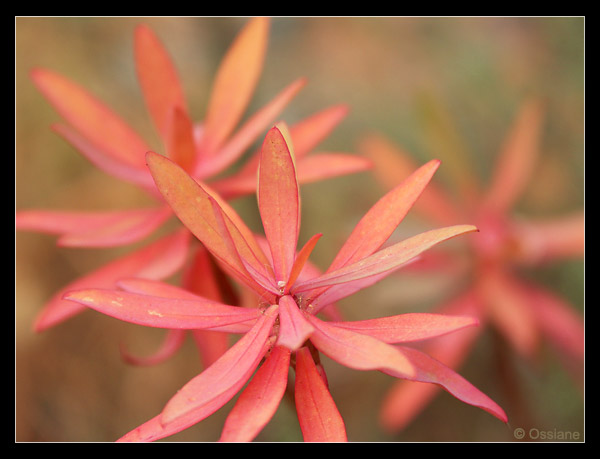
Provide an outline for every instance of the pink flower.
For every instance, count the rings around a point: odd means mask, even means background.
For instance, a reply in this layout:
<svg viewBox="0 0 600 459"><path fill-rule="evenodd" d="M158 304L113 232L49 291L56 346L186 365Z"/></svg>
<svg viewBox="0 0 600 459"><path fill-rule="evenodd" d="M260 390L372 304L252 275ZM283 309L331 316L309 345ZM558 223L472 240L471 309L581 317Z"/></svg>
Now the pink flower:
<svg viewBox="0 0 600 459"><path fill-rule="evenodd" d="M414 208L424 218L439 224L448 224L466 218L476 223L480 232L469 239L469 259L472 269L469 285L466 290L435 311L442 313L475 315L484 326L446 337L426 348L428 353L455 369L463 362L484 327L494 328L516 352L527 359L533 358L539 348L541 338L545 337L571 365L582 365L584 355L584 328L582 318L567 302L554 293L519 275L519 267L535 267L544 262L582 256L584 252L584 211L545 221L535 221L515 216L512 210L534 170L539 150L539 137L542 120L542 108L538 101L530 100L523 104L511 130L506 138L489 185L484 190L474 176L468 174L458 153L454 159L460 203L455 202L435 184L430 185ZM436 392L434 387L399 384L393 387L383 403L381 418L383 425L390 430L399 430L412 420ZM387 186L407 175L413 166L408 154L380 136L374 135L364 139L361 152L373 160L376 175ZM467 277L465 271L457 271L457 258L452 255L431 252L434 269L449 268ZM449 133L438 126L438 130L429 134L443 136ZM448 135L444 138L447 145L453 137Z"/></svg>
<svg viewBox="0 0 600 459"><path fill-rule="evenodd" d="M458 225L425 232L385 248L381 248L426 186L439 165L439 161L430 161L379 200L359 222L325 273L319 272L306 261L322 234L315 234L296 252L300 223L300 201L296 164L286 125L280 124L268 132L262 146L258 175L257 199L266 238L257 238L232 208L214 191L190 177L185 170L169 159L155 153L148 153L147 162L158 188L177 216L211 253L225 271L255 294L257 307L237 307L214 301L157 281L125 279L120 282L122 290L88 289L68 292L65 297L113 317L140 325L173 329L200 329L244 335L209 367L182 387L168 402L161 413L124 436L120 441L152 441L174 434L204 419L228 402L247 383L225 423L220 441L251 441L270 419L280 402L286 388L289 366L295 370L295 404L304 441L347 441L343 420L328 389L326 376L319 357L322 353L343 365L359 370L378 370L398 378L440 385L460 400L483 409L506 422L506 415L498 405L460 376L431 357L410 347L393 345L439 336L478 323L473 318L462 316L452 317L434 314L410 314L351 322L325 320L317 316L338 300L374 283L408 263L425 250L447 239L478 230L473 225Z"/></svg>
<svg viewBox="0 0 600 459"><path fill-rule="evenodd" d="M269 19L255 18L245 26L226 54L216 76L204 120L198 123L192 121L177 72L166 50L149 27L140 24L135 31L135 62L139 81L146 104L167 156L177 163L196 179L211 181L211 186L228 199L254 192L257 159L252 159L236 174L223 178L215 179L237 160L259 136L264 134L285 107L307 82L302 78L294 81L240 126L236 128L250 100L262 70L267 43ZM67 123L54 125L53 129L97 167L115 178L129 182L156 198L156 206L149 208L99 212L20 210L15 217L15 228L59 235L58 244L65 247L113 247L137 242L147 237L174 215L157 190L145 163L145 155L151 148L123 119L79 85L49 69L34 69L31 74L35 84ZM162 240L103 267L71 283L53 296L38 316L35 325L37 332L46 329L84 310L80 305L61 299L65 291L84 286L111 287L118 278L129 276L163 279L181 269L189 251L189 233L184 230L166 236ZM303 120L292 128L292 135L299 146L299 179L302 183L366 169L369 162L354 155L331 153L307 155L346 115L347 107L341 105L330 107Z"/></svg>

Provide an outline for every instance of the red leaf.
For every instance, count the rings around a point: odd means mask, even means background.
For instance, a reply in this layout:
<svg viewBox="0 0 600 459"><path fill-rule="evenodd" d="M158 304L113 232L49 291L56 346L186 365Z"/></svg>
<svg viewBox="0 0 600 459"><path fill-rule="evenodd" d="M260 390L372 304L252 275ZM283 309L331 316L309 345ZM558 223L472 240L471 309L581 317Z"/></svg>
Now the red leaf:
<svg viewBox="0 0 600 459"><path fill-rule="evenodd" d="M155 153L149 152L147 156L148 165L159 190L180 220L204 245L216 258L229 268L231 274L244 283L257 291L262 292L263 288L258 285L255 280L248 276L246 269L227 243L228 235L223 233L223 229L217 220L212 203L216 201L225 215L229 216L248 244L252 243L253 237L250 231L232 208L205 185L200 185L179 166L167 158ZM258 245L254 242L255 253L259 253Z"/></svg>
<svg viewBox="0 0 600 459"><path fill-rule="evenodd" d="M287 130L282 126L271 128L267 134L262 146L258 186L258 204L266 237L269 243L273 260L273 266L276 280L283 288L286 284L290 274L295 257L300 223L300 199L291 144L286 140Z"/></svg>
<svg viewBox="0 0 600 459"><path fill-rule="evenodd" d="M275 304L265 311L259 318L251 330L238 341L216 362L181 388L177 393L167 404L161 414L161 422L166 429L173 423L177 424L182 420L190 420L190 425L197 422L211 414L231 399L236 392L244 385L257 366L264 354L266 344L276 317L278 308Z"/></svg>
<svg viewBox="0 0 600 459"><path fill-rule="evenodd" d="M511 206L521 194L528 182L535 165L537 159L543 112L541 104L536 100L528 100L522 106L501 150L490 186L483 200L483 206L487 209L493 209L499 212L504 212Z"/></svg>
<svg viewBox="0 0 600 459"><path fill-rule="evenodd" d="M284 347L275 345L263 364L257 371L238 399L235 405L228 415L219 442L243 442L252 441L273 416L285 392L287 384L290 359L290 350Z"/></svg>
<svg viewBox="0 0 600 459"><path fill-rule="evenodd" d="M187 114L180 107L176 106L169 113L165 135L165 140L167 155L169 157L187 171L191 171L194 165L196 156L196 150L193 129L193 123Z"/></svg>
<svg viewBox="0 0 600 459"><path fill-rule="evenodd" d="M262 314L259 310L226 305L218 302L199 297L195 299L188 299L161 297L112 290L94 289L86 289L67 292L63 298L78 302L107 315L124 321L152 327L178 329L212 329L257 319Z"/></svg>
<svg viewBox="0 0 600 459"><path fill-rule="evenodd" d="M297 279L305 265L316 244L322 235L319 233L310 238L303 247L298 253L295 258L289 278L286 285L283 290L283 293L287 293L291 287Z"/></svg>
<svg viewBox="0 0 600 459"><path fill-rule="evenodd" d="M305 442L347 442L347 437L344 422L326 386L318 372L308 348L304 347L296 352L295 406Z"/></svg>
<svg viewBox="0 0 600 459"><path fill-rule="evenodd" d="M308 320L315 327L311 336L311 341L319 350L332 359L347 367L359 370L375 370L388 371L397 374L403 374L409 377L414 376L414 369L411 364L397 348L364 334L326 323L312 316L307 316Z"/></svg>
<svg viewBox="0 0 600 459"><path fill-rule="evenodd" d="M403 219L422 192L439 166L439 161L432 160L420 168L395 188L380 199L365 215L356 226L343 246L338 253L328 270L330 272L360 260L374 253L389 237Z"/></svg>
<svg viewBox="0 0 600 459"><path fill-rule="evenodd" d="M58 134L74 147L96 167L106 173L119 179L138 185L155 198L158 194L155 185L147 168L142 168L136 164L135 166L122 159L109 154L91 142L70 126L58 124L54 124L51 129Z"/></svg>
<svg viewBox="0 0 600 459"><path fill-rule="evenodd" d="M334 322L333 325L368 335L387 343L397 343L423 340L441 336L471 326L478 325L478 319L466 316L450 316L441 314L421 313L409 313L394 316L349 322Z"/></svg>
<svg viewBox="0 0 600 459"><path fill-rule="evenodd" d="M200 178L216 175L235 162L245 151L275 120L279 114L296 94L306 85L306 79L302 78L293 82L285 88L266 105L249 118L223 146L216 154L208 157L202 157L193 175ZM245 179L244 175L251 179L253 189L249 192L255 192L256 182L256 172L259 155L255 155L255 160L250 161L254 166L249 174L245 173L246 168L242 168L245 174L236 174L224 180L232 179L233 184Z"/></svg>
<svg viewBox="0 0 600 459"><path fill-rule="evenodd" d="M152 30L146 25L139 25L135 31L135 39L134 43L135 61L138 77L143 95L153 120L163 141L169 138L169 128L171 112L176 107L186 113L186 102L177 72L167 51Z"/></svg>
<svg viewBox="0 0 600 459"><path fill-rule="evenodd" d="M182 345L186 336L184 330L168 330L164 340L159 349L152 354L144 357L136 356L127 351L123 345L120 346L120 353L123 360L130 364L138 366L152 366L160 363L171 357Z"/></svg>
<svg viewBox="0 0 600 459"><path fill-rule="evenodd" d="M293 351L301 347L310 336L315 329L300 311L297 304L291 296L287 295L279 298L279 313L280 327L277 345L284 346Z"/></svg>
<svg viewBox="0 0 600 459"><path fill-rule="evenodd" d="M449 227L428 231L395 244L358 261L329 272L323 275L298 284L292 288L292 293L301 292L337 284L359 280L380 274L395 269L414 258L422 252L441 242L462 234L478 230L473 225L457 225Z"/></svg>
<svg viewBox="0 0 600 459"><path fill-rule="evenodd" d="M139 276L154 279L160 279L170 276L182 266L186 258L190 233L186 230L182 230L161 239L143 248L114 261L93 272L82 277L70 283L54 295L38 316L34 325L35 331L41 331L63 321L85 309L83 305L63 299L63 294L69 291L87 288L114 288L116 282L121 278Z"/></svg>
<svg viewBox="0 0 600 459"><path fill-rule="evenodd" d="M36 69L31 74L33 81L60 114L64 118L86 139L109 156L130 166L140 169L144 168L144 155L150 149L142 138L125 122L107 107L84 89L66 78L54 72L43 69Z"/></svg>
<svg viewBox="0 0 600 459"><path fill-rule="evenodd" d="M243 29L239 34L223 59L215 78L205 118L205 130L201 149L203 153L212 154L216 152L220 146L236 125L249 102L262 70L267 43L269 22L268 18L253 18Z"/></svg>
<svg viewBox="0 0 600 459"><path fill-rule="evenodd" d="M395 376L416 381L432 383L439 385L451 394L460 400L471 405L476 406L488 412L504 422L508 422L507 416L500 406L462 377L449 368L438 361L419 351L406 347L402 346L398 348L414 367L417 371L413 377L398 376L392 372L385 372Z"/></svg>

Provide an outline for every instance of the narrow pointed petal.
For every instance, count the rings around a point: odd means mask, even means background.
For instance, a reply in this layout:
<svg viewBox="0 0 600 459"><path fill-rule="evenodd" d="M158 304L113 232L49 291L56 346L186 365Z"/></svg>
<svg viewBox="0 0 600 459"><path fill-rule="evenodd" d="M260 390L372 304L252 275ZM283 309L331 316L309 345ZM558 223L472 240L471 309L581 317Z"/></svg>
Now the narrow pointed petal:
<svg viewBox="0 0 600 459"><path fill-rule="evenodd" d="M441 242L465 233L477 231L477 228L471 225L457 225L455 226L425 232L381 250L366 258L325 274L319 277L308 280L293 287L293 292L301 292L346 282L350 282L381 274L392 270L411 260L422 252Z"/></svg>
<svg viewBox="0 0 600 459"><path fill-rule="evenodd" d="M535 313L536 320L541 330L558 350L567 354L571 358L580 359L584 359L585 343L585 329L583 317L577 313L575 309L563 299L552 292L529 283L522 283L522 287L529 299L529 303L532 307Z"/></svg>
<svg viewBox="0 0 600 459"><path fill-rule="evenodd" d="M166 298L114 290L96 289L85 289L67 292L63 298L78 302L109 316L128 322L151 327L177 329L209 329L255 320L262 314L259 310L226 305L221 303L199 297L195 299Z"/></svg>
<svg viewBox="0 0 600 459"><path fill-rule="evenodd" d="M114 218L107 221L102 226L88 230L83 232L66 234L59 238L58 245L62 246L81 247L110 247L123 245L139 241L150 234L167 220L172 214L171 208L165 207L158 209L143 209L126 211L115 213Z"/></svg>
<svg viewBox="0 0 600 459"><path fill-rule="evenodd" d="M274 272L277 282L281 282L285 285L289 277L295 257L300 221L300 201L298 185L296 177L292 147L287 142L285 128L281 126L270 129L263 143L259 168L258 197L258 203L265 234L271 250Z"/></svg>
<svg viewBox="0 0 600 459"><path fill-rule="evenodd" d="M349 110L346 105L336 105L325 109L309 116L289 126L289 131L294 147L294 153L297 161L305 156L332 131L347 114ZM260 151L250 157L244 165L238 175L246 177L246 176L255 178L260 158Z"/></svg>
<svg viewBox="0 0 600 459"><path fill-rule="evenodd" d="M423 313L408 313L394 316L350 322L337 322L333 325L368 335L387 343L398 343L416 341L438 337L468 327L478 325L480 321L476 318L467 316L449 316L441 314Z"/></svg>
<svg viewBox="0 0 600 459"><path fill-rule="evenodd" d="M438 160L432 160L420 168L400 184L380 199L365 215L358 223L332 263L328 271L332 271L360 260L374 253L389 237L403 219L427 185L440 164Z"/></svg>
<svg viewBox="0 0 600 459"><path fill-rule="evenodd" d="M325 153L321 152L297 159L297 170L298 182L302 184L311 183L330 178L342 176L365 171L371 169L372 164L369 160L356 155L340 153Z"/></svg>
<svg viewBox="0 0 600 459"><path fill-rule="evenodd" d="M187 171L191 171L194 165L196 153L195 150L195 142L193 132L193 123L185 111L176 106L170 113L168 120L168 125L165 140L167 155L169 157Z"/></svg>
<svg viewBox="0 0 600 459"><path fill-rule="evenodd" d="M250 330L253 322L246 322L243 324L237 324L233 326L228 330L229 327L220 327L219 331L211 330L191 330L192 336L197 348L202 367L207 368L219 359L230 347L229 333L235 333L234 327L247 324L247 328L243 330L239 328L237 331L245 333Z"/></svg>
<svg viewBox="0 0 600 459"><path fill-rule="evenodd" d="M516 279L506 271L490 270L483 276L479 287L484 298L486 310L491 321L497 329L515 349L519 353L527 358L531 358L535 353L539 345L539 328L528 298Z"/></svg>
<svg viewBox="0 0 600 459"><path fill-rule="evenodd" d="M306 79L302 78L295 81L278 94L275 98L249 118L223 146L215 155L208 157L204 157L206 160L200 162L195 170L194 176L202 178L215 175L223 171L241 157L241 156L251 144L273 124L277 117L285 107L291 100L306 84ZM254 188L256 184L256 169L258 165L258 155L256 155L256 159L250 174Z"/></svg>
<svg viewBox="0 0 600 459"><path fill-rule="evenodd" d="M80 134L99 149L115 159L128 165L140 169L145 168L144 155L150 149L147 145L131 127L107 107L84 89L61 75L46 69L36 69L31 74L34 83L64 119L68 121Z"/></svg>
<svg viewBox="0 0 600 459"><path fill-rule="evenodd" d="M167 404L161 414L161 423L167 430L172 423L178 424L183 420L189 421L189 425L198 422L211 414L230 400L234 395L247 381L258 365L265 352L265 347L275 320L277 316L277 306L272 306L261 315L252 329L238 341L216 362L181 388L171 399Z"/></svg>
<svg viewBox="0 0 600 459"><path fill-rule="evenodd" d="M274 280L273 273L267 260L262 251L255 252L252 247L231 221L224 213L214 199L210 198L213 208L217 223L226 243L230 248L230 252L236 256L247 271L250 278L261 286L266 290L275 294L279 293ZM257 289L258 293L262 294L262 289ZM259 247L255 243L254 247Z"/></svg>
<svg viewBox="0 0 600 459"><path fill-rule="evenodd" d="M415 371L409 360L395 347L370 336L353 331L324 322L313 316L306 316L314 328L310 339L317 349L335 361L350 368L361 370L379 370L412 377Z"/></svg>
<svg viewBox="0 0 600 459"><path fill-rule="evenodd" d="M235 405L228 415L219 442L251 442L270 420L274 414L284 394L287 385L290 359L290 350L284 347L275 345L263 364L257 371L238 399Z"/></svg>
<svg viewBox="0 0 600 459"><path fill-rule="evenodd" d="M228 236L222 233L222 229L216 219L211 198L217 201L224 213L232 220L248 242L252 239L251 232L245 226L233 209L225 204L218 196L199 184L192 178L179 166L167 158L155 153L150 152L147 156L148 165L159 190L167 202L181 221L204 245L214 256L230 269L232 274L251 288L257 288L256 282L248 276L245 268L236 255L231 253L230 247L226 242Z"/></svg>
<svg viewBox="0 0 600 459"><path fill-rule="evenodd" d="M95 145L84 137L78 131L67 125L58 124L54 124L51 129L73 146L96 167L106 173L118 179L123 180L138 185L147 191L153 197L157 195L156 187L147 168L140 168L139 165L133 165L121 159L109 154Z"/></svg>
<svg viewBox="0 0 600 459"><path fill-rule="evenodd" d="M186 102L178 75L170 56L154 32L147 25L143 24L136 27L134 46L136 70L145 101L158 132L163 140L169 139L169 118L172 109L176 107L186 112Z"/></svg>
<svg viewBox="0 0 600 459"><path fill-rule="evenodd" d="M167 236L143 248L114 261L72 282L56 293L39 314L34 325L34 329L39 332L57 324L86 309L83 305L63 299L63 295L68 291L89 288L114 288L117 281L122 278L139 276L154 279L160 279L168 277L181 268L186 258L190 234L186 229Z"/></svg>
<svg viewBox="0 0 600 459"><path fill-rule="evenodd" d="M138 356L134 355L126 349L124 345L119 346L122 359L129 364L137 366L152 366L163 362L175 354L181 347L184 341L186 335L184 330L168 330L166 334L163 342L160 346L157 351L148 356Z"/></svg>
<svg viewBox="0 0 600 459"><path fill-rule="evenodd" d="M370 134L361 139L358 151L372 162L372 170L376 177L386 189L393 189L403 180L410 176L413 171L417 170L418 166L413 159L410 154L380 135ZM430 222L441 225L450 225L459 220L460 213L456 208L453 202L436 183L430 182L414 205L412 211L424 217Z"/></svg>
<svg viewBox="0 0 600 459"><path fill-rule="evenodd" d="M304 347L296 351L295 404L300 425L305 442L347 442L347 435L343 420L324 382L319 373L308 348Z"/></svg>
<svg viewBox="0 0 600 459"><path fill-rule="evenodd" d="M518 241L519 249L518 258L526 263L537 263L550 260L579 257L583 257L585 250L585 213L581 211L558 218L544 221L520 221L514 222L514 232Z"/></svg>
<svg viewBox="0 0 600 459"><path fill-rule="evenodd" d="M297 254L291 271L290 276L285 287L284 288L284 292L287 293L298 277L301 273L316 244L322 235L323 234L319 233L311 237Z"/></svg>
<svg viewBox="0 0 600 459"><path fill-rule="evenodd" d="M312 324L306 319L304 314L299 309L297 304L291 296L287 295L279 298L279 309L280 329L277 344L294 351L301 347L310 336L314 330Z"/></svg>
<svg viewBox="0 0 600 459"><path fill-rule="evenodd" d="M415 381L426 382L439 385L455 397L468 404L481 408L504 422L508 422L507 415L501 407L486 395L458 374L440 362L417 350L402 346L398 348L402 353L411 363L416 370L414 377L407 378Z"/></svg>
<svg viewBox="0 0 600 459"><path fill-rule="evenodd" d="M495 209L500 212L504 211L511 207L516 200L522 193L529 180L538 157L539 139L542 125L543 111L539 100L528 100L521 107L515 121L506 138L498 159L495 171L484 199L484 205L488 208Z"/></svg>
<svg viewBox="0 0 600 459"><path fill-rule="evenodd" d="M349 107L343 103L326 108L296 123L290 127L290 134L294 145L296 157L299 159L303 157L311 151L332 132L335 127L346 117L349 111Z"/></svg>
<svg viewBox="0 0 600 459"><path fill-rule="evenodd" d="M222 62L215 78L205 118L205 132L202 147L202 151L210 154L215 152L237 124L249 102L259 78L263 66L268 36L269 20L265 18L254 18L245 26L229 49Z"/></svg>
<svg viewBox="0 0 600 459"><path fill-rule="evenodd" d="M440 385L403 380L398 380L389 391L382 402L380 414L380 422L385 429L392 432L399 431L412 421L441 390ZM462 330L435 339L426 343L422 349L426 354L453 369L459 368L467 357L475 342L481 335L483 327L469 327ZM439 312L445 315L475 315L482 310L476 291L470 290L438 308Z"/></svg>

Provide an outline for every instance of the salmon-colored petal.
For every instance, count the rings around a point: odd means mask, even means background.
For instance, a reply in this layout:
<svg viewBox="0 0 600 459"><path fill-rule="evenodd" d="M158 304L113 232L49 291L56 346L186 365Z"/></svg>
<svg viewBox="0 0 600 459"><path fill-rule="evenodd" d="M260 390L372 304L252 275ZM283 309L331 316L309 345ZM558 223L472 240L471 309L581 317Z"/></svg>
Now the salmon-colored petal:
<svg viewBox="0 0 600 459"><path fill-rule="evenodd" d="M325 153L321 152L308 156L303 157L297 160L297 174L299 183L303 184L310 183L326 179L365 171L370 169L372 165L369 160L356 155L340 153Z"/></svg>
<svg viewBox="0 0 600 459"><path fill-rule="evenodd" d="M267 290L276 295L280 292L275 285L273 273L268 264L265 257L258 254L253 251L252 247L222 210L213 198L210 198L220 231L233 256L239 260L248 274L249 280L245 283L253 288L261 295Z"/></svg>
<svg viewBox="0 0 600 459"><path fill-rule="evenodd" d="M209 330L191 330L192 336L197 348L202 367L207 368L219 359L230 347L229 333L235 333L236 329L225 327L220 327L219 331ZM245 333L250 330L253 322L247 322L243 324L236 324L236 328L239 325L247 325L246 329L237 328L237 331Z"/></svg>
<svg viewBox="0 0 600 459"><path fill-rule="evenodd" d="M82 247L110 247L123 245L139 241L150 234L169 218L172 214L171 208L165 207L158 209L141 209L119 212L114 212L113 218L108 219L100 226L84 231L68 233L60 237L57 244L61 246Z"/></svg>
<svg viewBox="0 0 600 459"><path fill-rule="evenodd" d="M193 131L193 124L187 113L179 107L175 106L169 114L165 140L167 155L169 157L187 171L191 171L194 165L196 158L195 143Z"/></svg>
<svg viewBox="0 0 600 459"><path fill-rule="evenodd" d="M335 361L350 368L361 370L376 370L387 371L399 375L414 376L414 370L412 365L397 348L372 337L324 322L313 316L306 315L308 319L314 328L310 339L317 349Z"/></svg>
<svg viewBox="0 0 600 459"><path fill-rule="evenodd" d="M125 362L137 366L152 366L163 362L175 354L181 347L184 341L186 335L184 330L168 330L163 341L157 351L148 356L135 356L122 345L120 347L121 356Z"/></svg>
<svg viewBox="0 0 600 459"><path fill-rule="evenodd" d="M410 154L384 137L378 134L371 133L363 137L359 143L359 152L372 162L372 171L385 189L391 190L417 170L418 166ZM460 218L460 213L454 203L435 181L431 181L413 206L415 214L420 215L429 221L437 224L448 225L456 223Z"/></svg>
<svg viewBox="0 0 600 459"><path fill-rule="evenodd" d="M244 322L258 318L261 314L259 310L227 305L203 298L193 299L168 298L132 293L116 290L95 289L72 290L65 294L64 298L87 306L109 316L128 322L151 327L179 329L210 329Z"/></svg>
<svg viewBox="0 0 600 459"><path fill-rule="evenodd" d="M559 350L577 359L583 359L585 348L585 329L583 317L572 306L559 296L552 292L529 283L521 282L535 315L536 320L541 330Z"/></svg>
<svg viewBox="0 0 600 459"><path fill-rule="evenodd" d="M293 154L292 147L287 141L287 130L284 125L279 125L268 132L262 146L258 185L258 203L265 234L268 241L273 261L273 265L276 281L284 288L289 278L295 257L300 224L300 199Z"/></svg>
<svg viewBox="0 0 600 459"><path fill-rule="evenodd" d="M270 420L274 414L284 394L287 385L290 360L290 350L280 346L275 346L239 397L235 405L228 415L219 442L245 442L252 441L256 436Z"/></svg>
<svg viewBox="0 0 600 459"><path fill-rule="evenodd" d="M403 219L429 182L439 166L439 161L433 160L418 169L405 180L381 198L364 216L356 226L332 262L328 271L330 272L360 260L374 253L389 237Z"/></svg>
<svg viewBox="0 0 600 459"><path fill-rule="evenodd" d="M155 198L158 194L155 185L147 168L141 168L138 166L134 166L120 159L106 153L84 137L77 131L68 125L54 124L51 129L59 135L74 147L96 167L106 173L116 178L139 186Z"/></svg>
<svg viewBox="0 0 600 459"><path fill-rule="evenodd" d="M341 283L352 282L391 271L414 258L422 252L441 242L465 233L477 231L477 228L471 225L458 225L449 227L428 231L395 244L358 261L301 283L294 285L292 292L303 292Z"/></svg>
<svg viewBox="0 0 600 459"><path fill-rule="evenodd" d="M399 315L380 318L348 322L335 322L333 325L368 335L387 343L396 343L416 341L437 337L454 332L463 328L478 325L480 321L476 318L467 316L450 316L441 314L425 313L408 313Z"/></svg>
<svg viewBox="0 0 600 459"><path fill-rule="evenodd" d="M382 401L379 421L385 429L392 432L400 430L410 423L425 407L442 388L434 384L420 383L413 381L397 380ZM482 327L470 327L442 336L427 342L423 349L426 354L435 359L454 369L458 368L466 358L476 339L481 335ZM476 316L480 308L477 294L473 291L468 291L437 309L440 313L457 315L468 314Z"/></svg>
<svg viewBox="0 0 600 459"><path fill-rule="evenodd" d="M289 278L286 285L283 290L283 293L287 293L298 277L301 273L308 260L308 259L314 248L316 244L322 235L323 234L319 233L313 236L309 239L298 253L295 258Z"/></svg>
<svg viewBox="0 0 600 459"><path fill-rule="evenodd" d="M304 347L296 352L295 404L299 422L305 442L347 442L347 435L343 420L328 390L319 373L308 348Z"/></svg>
<svg viewBox="0 0 600 459"><path fill-rule="evenodd" d="M301 347L310 336L314 330L312 324L306 319L304 314L299 310L298 306L294 300L290 295L285 295L279 299L279 316L280 326L277 344L288 348L293 351Z"/></svg>
<svg viewBox="0 0 600 459"><path fill-rule="evenodd" d="M256 322L252 329L227 351L222 357L201 373L186 384L166 405L163 412L129 432L117 441L121 442L149 442L164 438L186 429L212 414L230 400L249 378L261 359L265 351L264 347L276 316L277 305L266 311Z"/></svg>
<svg viewBox="0 0 600 459"><path fill-rule="evenodd" d="M306 80L303 78L295 81L285 88L273 99L266 105L249 118L231 137L216 154L212 156L200 158L205 160L199 162L194 172L194 176L201 178L212 176L221 172L236 161L254 141L270 127L280 113L291 100L306 84ZM256 170L258 165L259 155L255 155L252 169L250 174L255 187L255 182Z"/></svg>
<svg viewBox="0 0 600 459"><path fill-rule="evenodd" d="M485 274L480 276L479 287L485 302L486 312L490 321L514 348L519 354L529 358L533 357L539 345L539 328L532 310L529 300L516 279L507 272L500 270L487 269Z"/></svg>
<svg viewBox="0 0 600 459"><path fill-rule="evenodd" d="M34 329L39 332L57 324L86 309L83 305L62 299L67 291L88 288L114 288L116 282L121 278L138 276L153 279L160 279L168 277L181 268L186 259L190 234L186 229L167 236L143 248L114 261L70 283L55 294L36 318Z"/></svg>
<svg viewBox="0 0 600 459"><path fill-rule="evenodd" d="M265 346L276 318L278 306L274 305L262 313L253 328L238 341L216 362L186 384L167 403L161 414L161 421L164 427L168 429L169 425L185 419L190 421L190 425L203 419L211 414L232 398L235 393L245 384L258 365L265 352Z"/></svg>
<svg viewBox="0 0 600 459"><path fill-rule="evenodd" d="M31 74L34 83L64 119L68 121L79 133L96 147L114 159L133 167L140 169L145 168L144 155L150 149L147 145L132 128L106 106L80 86L55 72L44 69L35 69Z"/></svg>
<svg viewBox="0 0 600 459"><path fill-rule="evenodd" d="M415 375L409 379L417 381L431 383L439 385L451 394L460 400L471 405L476 406L486 411L506 423L508 419L503 409L495 402L461 376L443 364L424 353L407 347L402 346L398 348L406 358L414 367L416 371Z"/></svg>
<svg viewBox="0 0 600 459"><path fill-rule="evenodd" d="M214 211L213 202L217 201L226 215L233 219L234 214L236 227L241 230L238 224L241 220L230 207L223 208L223 201L194 180L179 166L167 158L155 153L150 152L147 156L148 165L160 191L177 216L182 222L204 245L215 257L229 268L234 276L254 288L257 283L248 276L245 268L237 256L231 253L231 249L227 242L228 236L222 233L223 229L217 220ZM248 242L249 229L242 233Z"/></svg>
<svg viewBox="0 0 600 459"><path fill-rule="evenodd" d="M518 248L517 258L524 263L538 263L552 260L575 257L583 257L585 250L585 213L581 211L557 218L542 221L520 220L513 223L514 234L517 240Z"/></svg>
<svg viewBox="0 0 600 459"><path fill-rule="evenodd" d="M347 114L349 110L346 105L334 105L311 115L289 126L289 131L294 147L294 153L297 160L304 157L332 131ZM257 151L244 165L237 177L250 177L255 178L256 173L260 159L260 151Z"/></svg>
<svg viewBox="0 0 600 459"><path fill-rule="evenodd" d="M225 139L231 132L241 117L250 100L262 70L267 45L269 22L268 18L253 18L243 29L239 34L223 59L215 78L206 114L203 140L201 150L203 154L215 154Z"/></svg>
<svg viewBox="0 0 600 459"><path fill-rule="evenodd" d="M155 125L162 139L166 141L170 136L170 120L171 112L175 107L187 114L187 108L183 91L177 72L166 49L149 26L142 24L135 28L134 52L137 74L145 101Z"/></svg>
<svg viewBox="0 0 600 459"><path fill-rule="evenodd" d="M507 136L500 152L489 187L485 195L483 205L488 209L494 209L499 212L503 212L513 205L517 198L519 198L528 182L533 171L538 155L539 143L542 124L543 112L540 100L531 99L523 103L515 120Z"/></svg>

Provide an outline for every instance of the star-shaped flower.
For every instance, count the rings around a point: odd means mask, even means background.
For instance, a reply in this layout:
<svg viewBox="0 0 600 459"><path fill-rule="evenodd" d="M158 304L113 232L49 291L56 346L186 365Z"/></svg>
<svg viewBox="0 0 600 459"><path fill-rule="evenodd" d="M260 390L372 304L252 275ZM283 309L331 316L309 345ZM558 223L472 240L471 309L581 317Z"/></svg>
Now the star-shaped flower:
<svg viewBox="0 0 600 459"><path fill-rule="evenodd" d="M236 128L251 98L263 67L268 35L269 19L255 18L248 22L227 52L217 72L203 122L193 122L176 69L166 49L148 26L140 24L135 31L135 62L139 81L147 107L162 144L163 152L195 178L207 181L224 197L230 198L254 192L257 158L251 159L238 173L222 178L223 172L232 164L266 131L306 82L304 78L298 79L285 88L267 104ZM15 222L17 230L28 230L59 235L58 245L69 247L113 247L137 242L150 235L174 214L164 202L145 164L145 154L152 149L122 118L85 89L62 75L48 69L34 69L31 74L35 84L67 123L53 126L54 130L101 170L118 179L129 182L147 192L158 204L150 208L100 212L74 211L22 210L16 213ZM84 286L108 287L124 275L163 279L181 268L189 252L189 234L184 230L165 237L161 240L78 279L55 294L36 318L35 329L40 332L85 309L61 298L65 291ZM294 140L299 146L298 162L299 180L303 183L367 169L369 162L354 155L339 153L308 154L347 114L347 106L337 105L323 110L299 122L291 128Z"/></svg>
<svg viewBox="0 0 600 459"><path fill-rule="evenodd" d="M468 279L468 288L435 310L440 313L474 315L482 322L482 327L446 337L428 347L428 353L453 368L457 368L464 360L482 330L488 327L494 328L517 353L529 360L536 354L542 336L552 343L570 365L581 365L584 357L584 327L582 318L568 303L557 295L520 275L519 268L539 266L543 262L554 261L570 257L581 257L584 252L585 232L583 211L545 221L535 221L515 214L514 207L534 171L538 154L543 111L539 100L528 100L523 104L502 148L491 180L485 189L474 175L470 175L460 149L452 148L460 203L449 199L450 194L432 183L415 206L415 211L428 221L447 225L466 218L475 223L481 232L469 239L468 260L472 268L470 274L456 270L456 257L437 254L430 266L437 269L450 267ZM397 383L383 403L381 421L390 430L402 429L437 392L431 387ZM374 161L374 171L381 181L388 186L408 175L413 165L410 155L378 134L364 138L361 152ZM443 140L445 147L458 145L456 135L442 120L442 112L431 104L431 120L438 120L429 132L432 138ZM576 377L581 378L578 367Z"/></svg>
<svg viewBox="0 0 600 459"><path fill-rule="evenodd" d="M379 200L359 222L325 273L318 273L306 263L321 234L316 234L297 252L300 223L300 200L294 153L285 125L279 124L268 132L262 146L258 174L257 198L265 239L256 238L235 211L214 191L190 177L185 170L169 159L156 153L148 153L147 161L158 188L177 216L214 256L225 271L256 294L258 307L237 307L210 300L160 282L125 278L120 284L123 290L86 289L67 293L65 297L122 320L152 327L211 330L244 335L213 364L182 387L157 416L124 436L121 441L149 441L167 437L202 420L227 403L250 380L228 417L221 437L221 441L248 441L253 439L273 415L285 391L290 365L295 371L295 404L305 441L347 441L344 423L327 388L327 379L319 358L320 352L350 368L361 370L379 370L395 377L440 385L460 400L479 407L506 422L506 415L498 405L456 373L420 351L395 344L435 337L477 323L470 317L451 317L433 314L410 314L351 322L323 320L316 315L334 302L368 286L395 271L431 247L450 238L478 230L473 225L458 225L425 232L385 248L381 248L417 199L439 166L439 161L430 161Z"/></svg>

